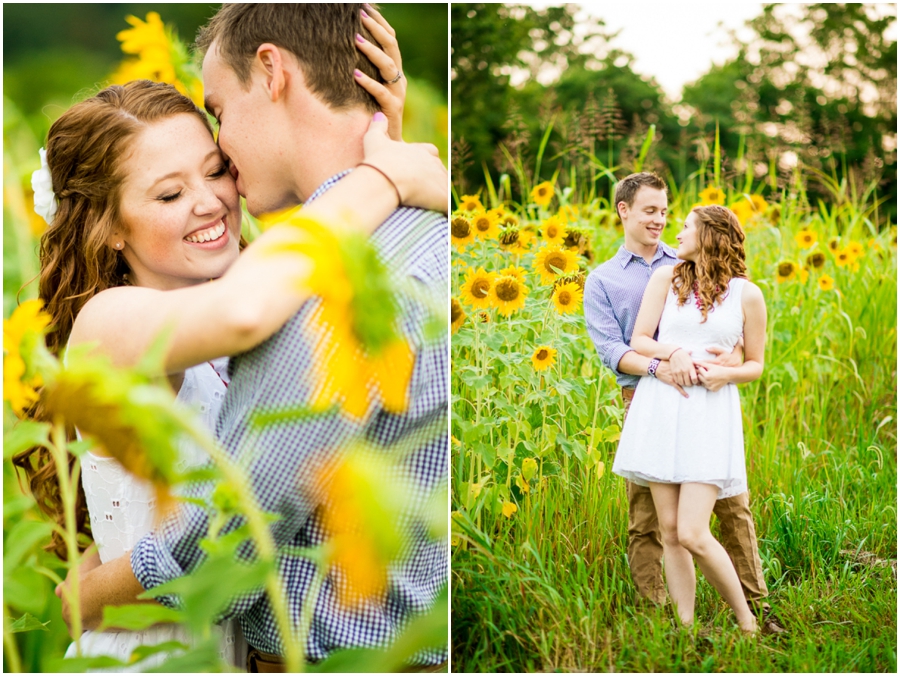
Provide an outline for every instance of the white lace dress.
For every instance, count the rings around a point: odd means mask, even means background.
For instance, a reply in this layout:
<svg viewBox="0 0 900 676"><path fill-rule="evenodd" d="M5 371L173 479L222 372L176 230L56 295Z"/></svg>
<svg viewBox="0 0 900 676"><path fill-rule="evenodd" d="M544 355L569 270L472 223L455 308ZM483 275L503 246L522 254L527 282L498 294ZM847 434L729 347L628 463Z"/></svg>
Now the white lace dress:
<svg viewBox="0 0 900 676"><path fill-rule="evenodd" d="M116 460L87 452L82 459L82 482L87 501L92 532L102 562L106 563L129 553L138 540L153 529L155 508L152 488L148 483L129 474ZM227 390L227 357L187 369L176 401L196 410L209 429L213 430ZM105 655L126 661L136 647L171 641L189 643L190 637L186 627L174 624L161 624L142 631L84 631L81 642L82 656L98 656ZM220 656L232 665L244 666L246 646L237 623L229 620L216 627L222 634ZM193 444L183 444L180 462L183 467L199 465L206 459ZM155 654L132 669L113 669L109 671L143 671L160 665L167 656ZM74 642L67 651L66 657L76 657Z"/></svg>
<svg viewBox="0 0 900 676"><path fill-rule="evenodd" d="M689 396L686 400L675 388L647 375L640 380L625 422L612 471L644 487L650 482L667 483L710 483L719 487L717 500L738 495L747 490L740 398L737 386L730 383L714 393L700 385L684 388ZM658 342L677 345L688 351L696 360L711 360L715 357L705 349L715 345L731 352L743 333L742 292L748 280L733 278L724 299L708 313L708 320L701 324L702 316L693 293L683 306L678 306L674 292L670 288L660 320Z"/></svg>

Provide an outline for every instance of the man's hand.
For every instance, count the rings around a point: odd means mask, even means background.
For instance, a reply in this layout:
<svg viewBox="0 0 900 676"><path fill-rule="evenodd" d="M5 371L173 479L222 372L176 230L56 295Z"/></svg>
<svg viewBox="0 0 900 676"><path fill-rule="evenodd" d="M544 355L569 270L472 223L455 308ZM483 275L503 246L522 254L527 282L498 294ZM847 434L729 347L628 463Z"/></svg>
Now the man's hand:
<svg viewBox="0 0 900 676"><path fill-rule="evenodd" d="M733 351L729 352L718 346L711 346L706 348L706 351L715 355L715 359L710 362L706 361L700 361L696 363L706 365L713 364L728 367L736 367L742 365L744 360L743 347L742 341L739 340Z"/></svg>
<svg viewBox="0 0 900 676"><path fill-rule="evenodd" d="M697 365L700 381L705 388L712 392L717 391L729 383L731 375L731 370L729 367L721 366L711 362L702 363L698 362Z"/></svg>
<svg viewBox="0 0 900 676"><path fill-rule="evenodd" d="M679 383L677 383L674 378L668 361L661 361L656 370L656 375L657 379L674 387L680 394L686 398L689 398L689 396Z"/></svg>

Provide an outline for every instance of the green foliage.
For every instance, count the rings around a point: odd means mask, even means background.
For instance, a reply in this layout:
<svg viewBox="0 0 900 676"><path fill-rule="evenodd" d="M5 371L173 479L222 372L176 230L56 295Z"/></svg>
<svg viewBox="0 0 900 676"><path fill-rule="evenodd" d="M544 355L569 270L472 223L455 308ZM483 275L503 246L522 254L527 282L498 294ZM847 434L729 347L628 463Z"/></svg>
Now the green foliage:
<svg viewBox="0 0 900 676"><path fill-rule="evenodd" d="M633 71L633 56L616 49L614 36L604 32L602 20L593 19L579 27L592 42L592 49L578 51L579 40L570 38L576 5L537 10L516 5L454 4L451 15L453 57L453 182L462 193L473 193L482 180L482 166L496 173L514 173L516 166L531 167L541 131L553 126L549 154L555 164L543 174L559 173L561 185L582 189L576 201L590 201L596 195L611 191L612 182L600 169L619 166L629 172L640 166L671 176L678 186L698 175L687 169L699 162L700 183L712 182L705 174L717 125L723 154L732 159L721 167L724 177L743 175L757 181L767 176L772 196L790 184L792 170L788 158L792 152L802 165L820 170L836 179L866 185L874 181L884 199L878 211L896 221L896 42L887 29L896 16L886 5L818 3L790 7L765 4L760 16L748 23L755 37L744 43L732 34L738 56L722 65L711 65L709 71L693 83L684 86L679 102L669 101L656 82ZM656 138L645 161L637 162L649 126L656 125ZM809 181L809 192L830 201L830 192L817 181ZM521 184L540 182L536 174L519 183L519 199L528 193ZM518 72L525 81L513 88L509 73Z"/></svg>
<svg viewBox="0 0 900 676"><path fill-rule="evenodd" d="M894 226L876 224L876 180L862 185L811 170L797 172L757 215L743 212L749 277L763 290L768 312L766 368L760 380L740 386L752 511L771 605L790 633L784 638L747 641L739 636L730 610L703 577L699 577L696 631L680 630L668 609L649 609L638 601L627 563L627 500L623 481L610 472L624 415L614 377L599 361L580 315L558 315L551 303L552 289L531 272L540 242L521 252L508 251L489 238L464 245L454 257L452 287L468 315L453 338L451 392L452 472L452 660L457 671L666 671L896 671L896 366L897 258ZM569 209L569 226L583 234L581 267L584 273L616 253L624 238L605 197L584 187L585 162L571 161L579 180L557 191L559 210L504 200L504 210L515 212L522 230L541 233L547 218ZM529 293L523 308L506 318L490 307L477 311L459 290L469 267L496 272L512 264L523 268ZM714 162L685 182L670 181L670 222L662 236L670 245L681 222L716 174ZM762 192L766 180L734 174L723 132L719 154L711 136L709 159L720 154L720 186L728 206ZM537 344L557 348L556 364L536 372L530 357ZM863 252L852 264L840 264L834 252L852 244ZM829 186L831 200L813 200L809 188L814 181ZM791 261L796 272L778 282L778 266ZM821 269L808 261L815 253L823 257ZM802 232L814 233L813 242L797 236ZM822 289L827 274L835 288Z"/></svg>

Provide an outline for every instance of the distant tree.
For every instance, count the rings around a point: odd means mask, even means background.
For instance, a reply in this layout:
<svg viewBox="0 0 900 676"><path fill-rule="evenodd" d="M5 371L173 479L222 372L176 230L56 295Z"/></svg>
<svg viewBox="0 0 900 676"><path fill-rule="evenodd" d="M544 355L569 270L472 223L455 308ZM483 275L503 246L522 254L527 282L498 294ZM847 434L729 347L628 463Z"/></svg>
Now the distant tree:
<svg viewBox="0 0 900 676"><path fill-rule="evenodd" d="M723 148L733 157L742 142L764 162L791 149L804 164L843 177L851 170L855 181L881 180L881 194L889 197L884 211L896 214L897 43L887 37L887 29L896 18L873 6L862 4L819 3L807 5L765 5L762 14L748 23L756 35L745 42L733 36L739 50L735 58L722 66L713 66L702 78L684 88L683 101L697 110L691 121L691 131L709 136L718 121ZM823 197L829 193L819 186Z"/></svg>
<svg viewBox="0 0 900 676"><path fill-rule="evenodd" d="M580 31L575 32L577 5L568 5L538 9L526 6L489 3L452 3L451 8L451 84L453 104L452 119L453 138L457 143L464 139L471 153L470 173L480 175L482 162L491 162L499 140L508 135L510 106L515 94L509 84L513 72L526 72L529 82L534 82L546 72L560 73L597 61L596 54L611 36L604 31L604 23L596 18L580 25ZM533 119L538 106L531 109L522 105L528 119Z"/></svg>

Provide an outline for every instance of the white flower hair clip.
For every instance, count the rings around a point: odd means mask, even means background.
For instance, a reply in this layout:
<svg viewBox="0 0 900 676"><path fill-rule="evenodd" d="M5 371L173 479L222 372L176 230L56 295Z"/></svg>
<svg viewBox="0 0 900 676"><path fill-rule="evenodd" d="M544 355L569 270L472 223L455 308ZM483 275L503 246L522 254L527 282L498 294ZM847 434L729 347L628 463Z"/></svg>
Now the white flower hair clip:
<svg viewBox="0 0 900 676"><path fill-rule="evenodd" d="M46 150L42 147L39 151L41 163L40 168L32 173L32 187L34 194L34 209L50 226L56 214L59 203L53 190L52 179L46 157Z"/></svg>

